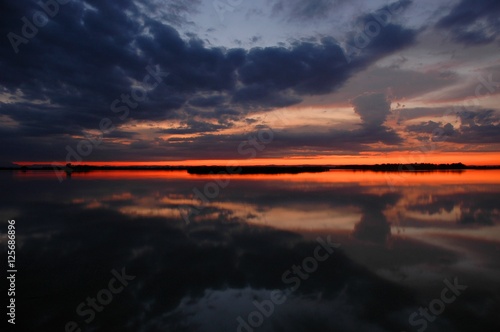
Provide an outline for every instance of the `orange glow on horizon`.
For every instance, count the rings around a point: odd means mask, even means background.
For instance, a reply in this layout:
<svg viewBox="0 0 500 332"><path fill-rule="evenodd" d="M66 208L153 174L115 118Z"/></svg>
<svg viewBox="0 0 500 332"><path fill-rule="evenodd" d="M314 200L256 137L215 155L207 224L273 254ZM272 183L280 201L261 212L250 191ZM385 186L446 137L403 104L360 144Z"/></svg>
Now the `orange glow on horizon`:
<svg viewBox="0 0 500 332"><path fill-rule="evenodd" d="M384 154L378 153L363 153L359 155L315 156L310 158L300 157L278 158L266 158L244 159L237 160L233 159L193 160L171 161L85 161L71 163L75 165L104 166L209 166L220 165L224 166L229 165L241 166L280 165L344 165L355 164L364 165L390 163L400 163L404 164L417 163L425 163L446 164L457 163L461 162L467 165L500 165L500 152L444 152L418 153L418 151L410 151L408 152L393 152ZM19 161L14 163L21 166L38 165L51 165L64 166L66 162Z"/></svg>

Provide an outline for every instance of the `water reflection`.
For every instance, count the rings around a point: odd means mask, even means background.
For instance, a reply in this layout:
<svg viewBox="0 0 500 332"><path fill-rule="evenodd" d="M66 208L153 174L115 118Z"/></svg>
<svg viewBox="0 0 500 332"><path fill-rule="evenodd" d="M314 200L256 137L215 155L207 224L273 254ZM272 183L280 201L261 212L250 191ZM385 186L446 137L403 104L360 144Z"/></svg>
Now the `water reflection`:
<svg viewBox="0 0 500 332"><path fill-rule="evenodd" d="M385 194L381 196L369 195L362 196L360 202L363 206L361 220L355 224L353 234L358 239L376 243L385 244L391 234L391 229L390 224L383 212L387 206L394 206L401 196L394 194Z"/></svg>
<svg viewBox="0 0 500 332"><path fill-rule="evenodd" d="M383 173L341 171L319 174L244 176L231 177L228 186L220 190L219 195L204 203L194 197L193 188L203 190L205 183L215 180L209 176L193 176L183 172L106 172L74 173L71 179L60 183L52 173L0 173L3 188L0 205L1 220L16 219L18 226L19 279L19 317L26 317L27 330L42 329L64 330L66 321L76 321L84 331L237 331L237 318L256 310L252 302L268 299L273 289L288 289L282 280L282 273L314 252L316 236L330 236L342 246L278 308L259 330L264 331L388 331L417 330L408 323L409 315L440 295L443 279L458 277L470 287L464 294L428 327L427 331L469 331L463 320L473 321L476 329L495 330L500 325L495 315L499 308L500 246L500 173L496 171L467 171L463 173L425 173L410 175L395 186L388 186ZM124 267L138 278L88 326L75 311L77 305L107 285L111 270ZM181 217L179 208L188 206L200 211L187 225Z"/></svg>

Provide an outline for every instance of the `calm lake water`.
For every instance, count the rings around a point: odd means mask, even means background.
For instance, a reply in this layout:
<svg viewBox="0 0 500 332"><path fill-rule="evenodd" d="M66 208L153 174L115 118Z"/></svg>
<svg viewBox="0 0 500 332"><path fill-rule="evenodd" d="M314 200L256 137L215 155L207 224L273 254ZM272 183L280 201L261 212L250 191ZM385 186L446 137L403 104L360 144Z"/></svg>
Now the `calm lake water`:
<svg viewBox="0 0 500 332"><path fill-rule="evenodd" d="M53 172L0 172L0 214L2 222L2 243L6 243L7 220L16 219L17 240L16 321L26 331L119 331L500 331L500 171L468 171L458 172L387 173L338 171L292 175L265 175L221 177L190 175L185 172L147 171L142 172L112 171L78 173L60 183Z"/></svg>

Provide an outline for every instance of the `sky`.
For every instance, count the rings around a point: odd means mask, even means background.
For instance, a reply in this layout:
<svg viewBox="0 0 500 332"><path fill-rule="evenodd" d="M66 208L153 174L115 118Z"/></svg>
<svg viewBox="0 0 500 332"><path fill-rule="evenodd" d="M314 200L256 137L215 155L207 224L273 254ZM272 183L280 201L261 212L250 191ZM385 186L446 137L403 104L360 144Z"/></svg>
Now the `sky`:
<svg viewBox="0 0 500 332"><path fill-rule="evenodd" d="M8 0L0 2L0 166L16 163L151 164L221 164L234 161L243 164L353 164L429 162L433 163L500 164L500 37L500 2L496 0L403 0L395 1L373 0L215 0L140 0L99 1L63 0L23 1Z"/></svg>

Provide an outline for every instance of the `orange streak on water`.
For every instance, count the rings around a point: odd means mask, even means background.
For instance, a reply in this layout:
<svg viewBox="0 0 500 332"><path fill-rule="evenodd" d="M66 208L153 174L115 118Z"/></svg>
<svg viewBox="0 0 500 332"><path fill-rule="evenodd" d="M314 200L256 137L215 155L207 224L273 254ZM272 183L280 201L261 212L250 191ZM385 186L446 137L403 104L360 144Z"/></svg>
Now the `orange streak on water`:
<svg viewBox="0 0 500 332"><path fill-rule="evenodd" d="M196 175L190 174L185 171L172 171L144 170L136 171L124 170L122 171L102 171L76 172L71 175L71 179L80 180L189 180L196 180L208 182L216 178L225 179L251 181L276 181L322 183L357 183L361 185L388 185L399 186L423 184L460 184L473 183L500 184L500 170L478 170L425 172L427 171L411 172L394 172L390 173L366 171L334 170L328 172L316 173L285 174L227 175ZM52 171L13 171L14 177L20 179L46 179L53 178L57 181L57 174ZM61 171L60 175L65 179L65 174Z"/></svg>

